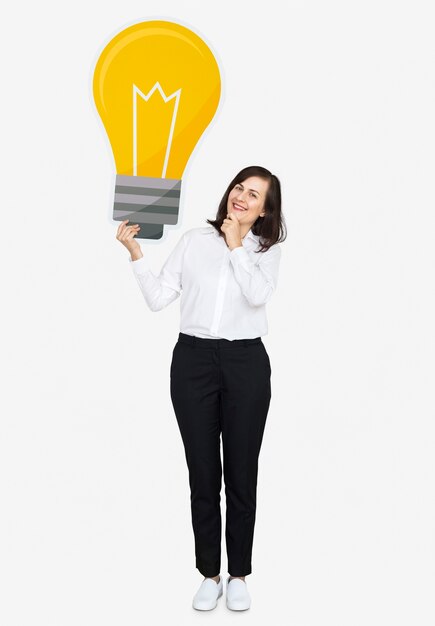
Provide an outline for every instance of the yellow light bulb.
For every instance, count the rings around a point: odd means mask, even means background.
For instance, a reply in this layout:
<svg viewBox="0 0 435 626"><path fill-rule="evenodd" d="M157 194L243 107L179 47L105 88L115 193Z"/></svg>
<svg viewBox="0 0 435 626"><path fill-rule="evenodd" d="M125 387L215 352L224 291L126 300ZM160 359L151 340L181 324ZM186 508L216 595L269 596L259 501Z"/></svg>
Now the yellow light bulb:
<svg viewBox="0 0 435 626"><path fill-rule="evenodd" d="M95 103L111 144L117 172L116 179L113 219L119 221L130 219L129 224L140 223L141 229L136 237L146 239L161 239L164 224L176 224L178 219L181 181L186 164L199 139L213 118L220 100L221 86L219 67L211 51L200 37L187 28L176 23L158 20L142 22L129 27L119 33L106 45L96 64L93 80L93 91Z"/></svg>

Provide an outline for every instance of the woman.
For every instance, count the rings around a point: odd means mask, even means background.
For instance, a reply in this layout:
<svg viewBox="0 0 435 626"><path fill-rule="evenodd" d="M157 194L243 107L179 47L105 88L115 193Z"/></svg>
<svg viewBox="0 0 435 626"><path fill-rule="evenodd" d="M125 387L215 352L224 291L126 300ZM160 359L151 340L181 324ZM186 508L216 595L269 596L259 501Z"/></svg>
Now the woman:
<svg viewBox="0 0 435 626"><path fill-rule="evenodd" d="M195 541L196 566L204 578L193 600L193 607L200 610L214 609L224 589L220 572L221 544L221 523L220 498L222 471L220 448L220 434L222 439L226 501L226 544L228 560L227 607L233 610L244 610L251 606L245 578L252 570L251 559L255 519L258 458L271 396L271 370L269 358L261 338L268 330L265 306L276 289L281 252L279 242L284 241L280 181L264 167L250 166L240 171L230 183L220 203L215 220L206 220L210 226L190 229L182 236L157 277L151 271L134 236L141 230L138 225L127 226L127 219L118 227L117 238L129 250L131 267L151 311L160 310L176 299L182 291L180 333L173 351L171 367L171 398L182 438L189 474L192 522Z"/></svg>

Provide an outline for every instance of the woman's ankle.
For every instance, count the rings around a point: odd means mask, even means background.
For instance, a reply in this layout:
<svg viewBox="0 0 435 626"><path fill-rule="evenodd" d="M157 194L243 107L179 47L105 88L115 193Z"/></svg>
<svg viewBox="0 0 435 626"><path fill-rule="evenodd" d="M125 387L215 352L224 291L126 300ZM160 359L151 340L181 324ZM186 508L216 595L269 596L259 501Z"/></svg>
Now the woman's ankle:
<svg viewBox="0 0 435 626"><path fill-rule="evenodd" d="M220 579L220 575L218 575L214 577L206 577L204 578L209 578L213 580L217 583L219 583Z"/></svg>

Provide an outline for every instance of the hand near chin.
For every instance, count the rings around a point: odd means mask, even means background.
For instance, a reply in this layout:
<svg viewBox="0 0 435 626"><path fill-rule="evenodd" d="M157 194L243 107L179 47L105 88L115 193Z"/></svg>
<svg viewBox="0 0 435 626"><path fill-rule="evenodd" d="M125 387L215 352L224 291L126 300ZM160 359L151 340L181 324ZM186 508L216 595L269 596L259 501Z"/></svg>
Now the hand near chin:
<svg viewBox="0 0 435 626"><path fill-rule="evenodd" d="M234 212L229 212L223 222L221 226L221 230L225 235L226 241L228 246L231 250L242 245L240 224L236 215Z"/></svg>

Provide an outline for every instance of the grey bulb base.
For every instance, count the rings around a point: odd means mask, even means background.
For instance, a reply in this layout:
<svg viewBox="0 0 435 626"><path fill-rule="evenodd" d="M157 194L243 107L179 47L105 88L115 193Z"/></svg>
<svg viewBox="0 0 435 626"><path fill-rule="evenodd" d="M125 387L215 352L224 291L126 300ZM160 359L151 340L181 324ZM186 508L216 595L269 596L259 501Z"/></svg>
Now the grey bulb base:
<svg viewBox="0 0 435 626"><path fill-rule="evenodd" d="M162 239L165 224L174 225L178 223L179 206L181 187L181 180L160 178L120 175L117 175L115 189L113 219L119 221L129 220L128 225L139 224L141 228L135 239Z"/></svg>

